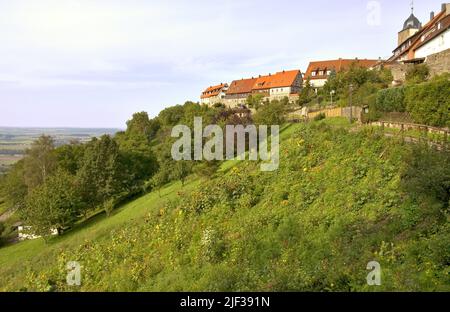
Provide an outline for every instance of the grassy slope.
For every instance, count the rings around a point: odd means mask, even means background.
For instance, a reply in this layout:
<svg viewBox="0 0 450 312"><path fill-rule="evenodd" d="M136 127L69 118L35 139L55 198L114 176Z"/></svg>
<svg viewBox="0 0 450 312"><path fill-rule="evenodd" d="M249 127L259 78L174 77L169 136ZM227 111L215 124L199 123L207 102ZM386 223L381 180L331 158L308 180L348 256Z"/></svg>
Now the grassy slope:
<svg viewBox="0 0 450 312"><path fill-rule="evenodd" d="M288 126L282 133L281 166L278 172L261 174L255 164L226 162L219 177L200 186L201 181L192 179L183 189L178 182L162 189L163 199L153 192L126 205L109 218L99 217L88 224L46 244L41 239L26 242L0 249L0 289L17 290L23 287L32 290L72 290L65 285L65 262L77 259L83 266L83 290L371 290L365 285L366 263L375 259L382 264L384 285L377 290L448 289L447 247L449 242L448 222L439 205L434 199L413 201L412 195L400 189L400 167L404 164L399 152L407 148L380 136L336 131L338 127L349 127L343 119L333 119L315 124L331 123L333 130L305 128L301 125Z"/></svg>

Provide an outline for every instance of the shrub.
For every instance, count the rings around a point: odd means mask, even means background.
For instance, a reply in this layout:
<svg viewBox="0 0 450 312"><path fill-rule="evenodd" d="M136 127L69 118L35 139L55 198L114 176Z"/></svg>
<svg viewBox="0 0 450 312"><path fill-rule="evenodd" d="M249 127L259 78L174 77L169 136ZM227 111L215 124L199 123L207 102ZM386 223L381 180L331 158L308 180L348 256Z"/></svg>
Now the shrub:
<svg viewBox="0 0 450 312"><path fill-rule="evenodd" d="M426 81L429 75L429 69L427 65L425 64L419 64L411 67L407 70L406 75L406 82L409 83L420 83Z"/></svg>
<svg viewBox="0 0 450 312"><path fill-rule="evenodd" d="M380 90L377 94L377 98L376 101L372 102L372 109L379 112L405 112L405 87L398 87L396 88L392 88Z"/></svg>
<svg viewBox="0 0 450 312"><path fill-rule="evenodd" d="M428 125L446 127L450 126L450 82L448 75L443 75L445 76L437 77L429 82L411 86L408 86L405 91L405 99L407 111L410 113L415 122Z"/></svg>

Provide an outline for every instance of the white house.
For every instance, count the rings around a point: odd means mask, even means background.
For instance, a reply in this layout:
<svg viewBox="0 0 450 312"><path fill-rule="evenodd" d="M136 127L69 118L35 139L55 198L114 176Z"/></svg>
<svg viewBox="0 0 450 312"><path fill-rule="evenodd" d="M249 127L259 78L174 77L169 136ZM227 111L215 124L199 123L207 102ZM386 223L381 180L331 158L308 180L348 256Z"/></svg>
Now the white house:
<svg viewBox="0 0 450 312"><path fill-rule="evenodd" d="M201 104L212 105L223 102L227 91L228 89L228 84L219 84L221 85L212 86L203 91L201 97Z"/></svg>

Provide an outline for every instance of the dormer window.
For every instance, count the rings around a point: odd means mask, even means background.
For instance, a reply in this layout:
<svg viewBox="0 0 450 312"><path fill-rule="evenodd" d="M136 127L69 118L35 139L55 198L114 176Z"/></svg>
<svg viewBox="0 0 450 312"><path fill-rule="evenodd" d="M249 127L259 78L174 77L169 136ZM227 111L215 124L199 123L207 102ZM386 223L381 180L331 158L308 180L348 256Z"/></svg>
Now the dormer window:
<svg viewBox="0 0 450 312"><path fill-rule="evenodd" d="M319 71L319 76L321 76L325 73L322 71L323 70Z"/></svg>
<svg viewBox="0 0 450 312"><path fill-rule="evenodd" d="M331 76L331 71L329 69L327 72L328 77L330 74Z"/></svg>
<svg viewBox="0 0 450 312"><path fill-rule="evenodd" d="M312 74L311 74L313 77L316 76L316 72L312 72Z"/></svg>

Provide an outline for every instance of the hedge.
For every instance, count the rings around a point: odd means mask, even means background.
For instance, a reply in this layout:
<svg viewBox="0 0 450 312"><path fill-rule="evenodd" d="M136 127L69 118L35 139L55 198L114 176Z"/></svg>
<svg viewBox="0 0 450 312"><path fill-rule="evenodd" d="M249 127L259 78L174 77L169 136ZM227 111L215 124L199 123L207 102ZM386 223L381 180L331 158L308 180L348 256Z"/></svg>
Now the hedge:
<svg viewBox="0 0 450 312"><path fill-rule="evenodd" d="M443 127L450 127L450 83L449 76L441 76L443 77L438 77L429 82L408 86L405 90L405 97L406 109L411 115L415 122L432 126Z"/></svg>
<svg viewBox="0 0 450 312"><path fill-rule="evenodd" d="M395 87L397 88L392 88L380 90L377 94L377 98L375 104L375 110L383 112L404 112L406 108L405 105L405 87Z"/></svg>

